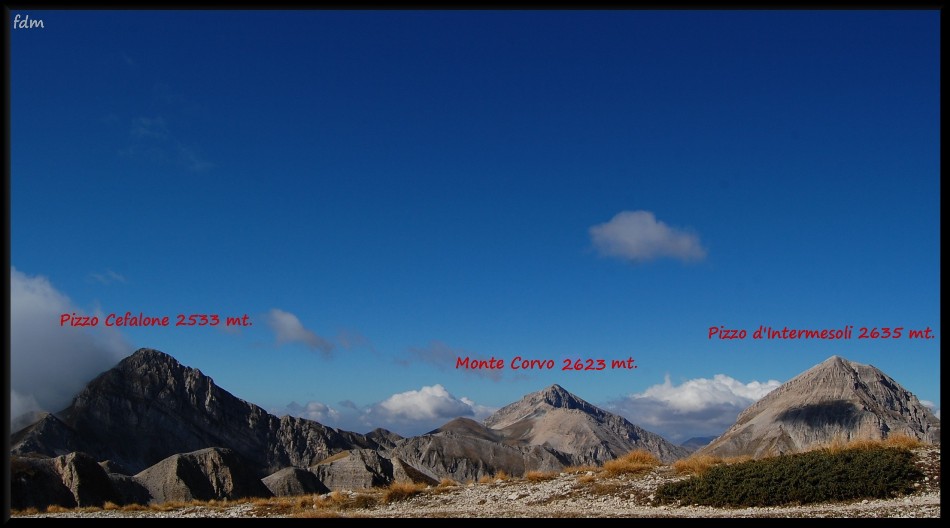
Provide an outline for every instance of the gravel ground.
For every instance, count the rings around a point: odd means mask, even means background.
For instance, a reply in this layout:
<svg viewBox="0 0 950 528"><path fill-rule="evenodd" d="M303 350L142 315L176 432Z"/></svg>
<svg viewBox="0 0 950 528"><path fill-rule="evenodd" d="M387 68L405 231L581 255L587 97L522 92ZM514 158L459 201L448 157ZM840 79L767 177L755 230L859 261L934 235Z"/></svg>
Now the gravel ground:
<svg viewBox="0 0 950 528"><path fill-rule="evenodd" d="M642 476L605 478L592 472L575 474L562 473L547 480L535 482L517 479L431 489L406 500L364 508L333 509L309 505L317 498L304 497L305 509L294 509L263 503L243 502L219 503L210 507L190 506L164 511L147 510L131 511L86 509L68 512L17 516L22 517L243 517L327 516L354 517L610 517L879 517L940 517L940 447L928 447L916 450L919 465L926 474L915 493L899 498L815 504L802 506L745 508L732 509L696 506L655 506L651 504L654 492L661 483L682 479L668 466L661 466ZM380 498L381 490L343 493L343 497L371 496Z"/></svg>

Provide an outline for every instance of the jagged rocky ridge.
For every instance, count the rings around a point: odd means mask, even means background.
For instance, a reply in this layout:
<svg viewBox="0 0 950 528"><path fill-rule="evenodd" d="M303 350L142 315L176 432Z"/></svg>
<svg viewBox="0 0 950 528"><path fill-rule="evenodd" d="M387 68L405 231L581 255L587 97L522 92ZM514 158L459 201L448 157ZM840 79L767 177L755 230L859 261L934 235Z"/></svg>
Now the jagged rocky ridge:
<svg viewBox="0 0 950 528"><path fill-rule="evenodd" d="M697 452L704 454L726 457L744 455L755 457L797 452L834 441L846 441L854 439L881 439L898 432L936 445L940 440L940 421L915 396L877 368L853 362L838 356L833 356L777 388L739 414L737 422L722 435Z"/></svg>
<svg viewBox="0 0 950 528"><path fill-rule="evenodd" d="M152 349L140 349L86 385L69 407L56 416L48 414L38 423L15 435L12 442L14 454L33 452L52 455L81 450L100 460L112 460L134 472L138 472L174 454L191 452L209 447L225 447L231 449L249 461L253 471L262 477L288 466L307 467L343 449L380 447L375 441L363 435L334 429L313 421L286 416L276 417L218 387L213 380L196 369L184 366L167 354Z"/></svg>
<svg viewBox="0 0 950 528"><path fill-rule="evenodd" d="M381 428L364 435L334 429L309 420L275 416L226 392L196 369L185 367L165 353L142 348L88 384L68 408L59 413L38 415L39 421L11 435L13 508L59 504L63 506L140 503L179 500L314 493L387 484L398 479L434 484L444 477L462 481L502 472L518 476L532 470L553 471L568 465L599 464L637 448L647 449L666 463L688 454L689 450L673 444L554 385L503 408L482 423L460 417L424 435L407 439ZM900 404L897 413L920 415L913 404Z"/></svg>
<svg viewBox="0 0 950 528"><path fill-rule="evenodd" d="M292 494L383 485L398 479L436 484L441 478L475 479L502 471L515 476L532 470L551 471L573 464L601 463L637 447L646 447L665 460L678 455L677 447L619 417L592 406L557 385L530 395L490 417L491 426L461 418L418 438L405 438L381 428L364 435L330 428L313 421L285 416L278 418L218 387L211 378L157 350L140 349L89 383L66 409L56 414L42 413L35 423L11 435L11 454L17 461L13 475L21 492L13 505L24 508L39 503L78 505L235 497L245 495ZM81 470L62 471L62 457L102 463L83 464ZM96 482L95 493L76 494L76 482ZM29 489L39 490L44 499L29 498ZM558 434L571 435L559 441Z"/></svg>

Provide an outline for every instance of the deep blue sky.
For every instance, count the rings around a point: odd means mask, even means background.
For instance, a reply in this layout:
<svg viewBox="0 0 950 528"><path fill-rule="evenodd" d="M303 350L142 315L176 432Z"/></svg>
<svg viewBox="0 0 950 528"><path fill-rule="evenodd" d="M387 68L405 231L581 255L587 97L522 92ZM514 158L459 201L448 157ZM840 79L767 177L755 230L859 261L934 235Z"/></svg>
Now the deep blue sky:
<svg viewBox="0 0 950 528"><path fill-rule="evenodd" d="M115 11L12 11L44 21L44 28L11 32L11 248L13 281L40 299L21 310L14 286L12 383L25 396L36 384L25 365L86 360L69 351L72 338L111 350L83 363L97 373L140 346L160 349L212 376L226 390L281 414L294 401L327 424L363 431L380 424L411 435L462 412L484 413L554 383L668 437L717 433L759 394L754 382L785 381L834 354L879 367L916 395L939 406L939 11L651 11L119 12ZM210 314L251 316L249 328L150 328L96 333L58 326L63 306L81 313ZM500 373L500 378L455 371L455 356L535 359L635 357L636 371ZM903 339L830 341L709 341L709 326L754 329L761 324L802 328L905 326ZM907 329L934 327L935 340L907 340ZM642 410L652 396L664 411Z"/></svg>

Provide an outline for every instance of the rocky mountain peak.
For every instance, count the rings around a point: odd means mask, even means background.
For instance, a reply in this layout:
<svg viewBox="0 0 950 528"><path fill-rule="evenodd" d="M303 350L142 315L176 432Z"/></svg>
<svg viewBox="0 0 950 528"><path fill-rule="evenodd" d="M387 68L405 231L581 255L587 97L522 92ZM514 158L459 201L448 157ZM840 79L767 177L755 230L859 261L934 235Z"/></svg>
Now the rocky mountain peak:
<svg viewBox="0 0 950 528"><path fill-rule="evenodd" d="M542 416L555 409L573 410L599 417L604 415L605 411L576 396L559 385L554 384L542 390L528 394L518 401L501 408L484 421L488 427L495 429L503 428L517 422Z"/></svg>
<svg viewBox="0 0 950 528"><path fill-rule="evenodd" d="M555 408L564 408L573 409L582 408L586 403L559 385L555 384L539 392L540 399L545 403Z"/></svg>
<svg viewBox="0 0 950 528"><path fill-rule="evenodd" d="M940 429L939 420L915 396L874 366L857 363L838 356L832 356L795 377L774 390L739 414L736 425L703 449L704 453L722 456L748 455L759 456L800 451L838 439L870 438L879 439L897 433L913 436L926 442L939 443Z"/></svg>

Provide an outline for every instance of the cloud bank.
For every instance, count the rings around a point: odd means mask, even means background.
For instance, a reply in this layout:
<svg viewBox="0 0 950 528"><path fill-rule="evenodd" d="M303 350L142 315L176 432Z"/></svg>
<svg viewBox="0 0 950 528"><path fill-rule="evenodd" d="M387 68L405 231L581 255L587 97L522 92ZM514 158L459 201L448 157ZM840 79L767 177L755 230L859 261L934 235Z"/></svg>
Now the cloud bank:
<svg viewBox="0 0 950 528"><path fill-rule="evenodd" d="M665 257L687 261L700 260L706 257L706 251L701 245L697 235L671 227L655 218L654 213L647 211L621 211L608 222L590 227L589 233L593 247L602 256L615 257L634 262L643 262Z"/></svg>
<svg viewBox="0 0 950 528"><path fill-rule="evenodd" d="M711 379L698 377L673 386L667 374L664 383L649 387L642 392L608 403L606 408L649 430L658 433L677 444L695 436L718 436L732 425L741 411L779 386L780 382L773 379L766 382L753 381L745 384L727 375L717 374Z"/></svg>
<svg viewBox="0 0 950 528"><path fill-rule="evenodd" d="M313 350L329 355L333 348L333 344L305 327L303 325L296 315L273 307L266 316L266 322L275 333L278 344L293 343L301 343Z"/></svg>
<svg viewBox="0 0 950 528"><path fill-rule="evenodd" d="M40 410L56 412L65 408L84 386L97 375L113 367L124 357L133 352L132 347L116 329L100 325L93 329L60 325L60 316L65 313L90 314L94 312L78 309L67 296L57 290L46 277L26 275L11 266L10 337L11 424L23 413Z"/></svg>

